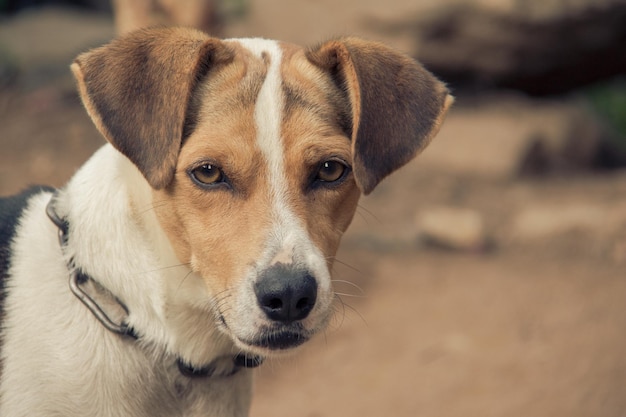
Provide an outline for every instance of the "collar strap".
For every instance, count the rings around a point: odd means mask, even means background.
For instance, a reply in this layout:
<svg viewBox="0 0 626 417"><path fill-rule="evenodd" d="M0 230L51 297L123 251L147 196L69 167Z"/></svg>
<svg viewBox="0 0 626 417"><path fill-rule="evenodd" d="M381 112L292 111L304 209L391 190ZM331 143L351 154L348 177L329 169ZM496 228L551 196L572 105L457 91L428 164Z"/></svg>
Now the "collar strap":
<svg viewBox="0 0 626 417"><path fill-rule="evenodd" d="M198 368L188 364L180 358L177 359L176 363L182 375L191 378L203 378L215 376L227 377L233 375L243 368L254 368L260 366L263 362L263 358L255 355L239 354L233 358L233 363L234 367L227 373L220 374L216 374L217 368L216 362L220 359L217 359L208 365L201 368Z"/></svg>
<svg viewBox="0 0 626 417"><path fill-rule="evenodd" d="M92 313L104 327L113 332L125 336L129 336L135 339L139 338L132 328L122 321L120 324L114 322L94 299L81 287L91 279L93 281L90 276L77 269L74 264L73 259L68 260L68 269L70 270L69 287L72 292ZM68 237L69 224L67 220L59 216L55 209L54 204L56 195L55 193L46 207L46 213L50 219L59 228L59 243L62 249L67 245ZM128 309L118 298L112 295L116 302L124 311L128 316Z"/></svg>
<svg viewBox="0 0 626 417"><path fill-rule="evenodd" d="M127 317L130 311L117 297L101 286L92 278L74 265L74 260L70 259L67 263L69 271L69 287L72 292L88 309L103 326L111 332L137 340L140 336L128 324L123 321L119 323L114 322L100 305L83 287L90 281L97 285L109 294L124 312ZM217 365L213 362L204 367L199 368L187 363L180 358L175 361L182 375L191 378L234 375L242 368L255 368L263 363L264 358L256 355L239 354L233 358L233 369L228 374L216 375ZM55 208L57 193L54 193L46 208L46 214L52 222L58 229L59 244L62 252L68 241L69 221L59 216Z"/></svg>

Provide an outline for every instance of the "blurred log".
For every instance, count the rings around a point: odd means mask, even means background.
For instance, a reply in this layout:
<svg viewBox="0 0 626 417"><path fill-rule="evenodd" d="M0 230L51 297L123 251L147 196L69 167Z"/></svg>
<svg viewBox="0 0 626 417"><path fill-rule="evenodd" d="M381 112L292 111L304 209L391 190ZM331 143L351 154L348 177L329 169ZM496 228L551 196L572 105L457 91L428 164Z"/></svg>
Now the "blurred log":
<svg viewBox="0 0 626 417"><path fill-rule="evenodd" d="M513 88L535 95L560 93L613 76L626 73L626 0L512 0L498 3L484 1L442 6L439 10L404 26L413 31L418 43L416 55L427 67L457 88Z"/></svg>

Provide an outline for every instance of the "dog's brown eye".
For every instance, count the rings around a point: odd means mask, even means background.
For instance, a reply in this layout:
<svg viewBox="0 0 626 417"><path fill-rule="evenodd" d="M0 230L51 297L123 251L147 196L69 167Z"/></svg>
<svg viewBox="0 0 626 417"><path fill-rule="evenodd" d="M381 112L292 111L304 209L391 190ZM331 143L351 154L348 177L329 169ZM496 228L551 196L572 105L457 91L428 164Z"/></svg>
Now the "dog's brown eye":
<svg viewBox="0 0 626 417"><path fill-rule="evenodd" d="M316 179L317 181L326 182L333 182L337 181L343 177L347 169L346 165L338 161L330 160L322 163L317 174Z"/></svg>
<svg viewBox="0 0 626 417"><path fill-rule="evenodd" d="M219 183L223 181L224 177L222 172L219 168L214 165L210 164L205 164L192 170L191 174L195 180L202 184L209 185Z"/></svg>

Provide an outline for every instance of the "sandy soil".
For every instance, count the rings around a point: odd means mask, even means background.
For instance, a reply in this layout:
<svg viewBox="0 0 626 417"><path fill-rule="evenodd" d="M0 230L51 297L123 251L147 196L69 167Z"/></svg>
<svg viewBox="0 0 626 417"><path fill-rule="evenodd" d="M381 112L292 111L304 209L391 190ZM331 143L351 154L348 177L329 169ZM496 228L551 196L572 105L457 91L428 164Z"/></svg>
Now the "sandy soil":
<svg viewBox="0 0 626 417"><path fill-rule="evenodd" d="M626 172L505 181L454 175L421 167L418 159L381 185L371 197L365 198L342 247L335 270L339 298L334 319L328 331L289 358L273 361L259 369L252 416L329 416L478 416L626 417L626 259L626 225L619 221L602 230L574 228L537 239L518 239L511 233L516 212L526 207L548 203L564 205L591 203L608 211L622 203L626 194ZM6 87L0 96L0 194L12 193L33 182L61 186L102 142L73 93L71 81L64 77L29 88ZM493 246L488 250L465 254L432 248L417 242L416 214L425 208L442 204L473 208L484 216ZM272 20L253 15L260 32ZM252 30L240 22L232 31ZM267 11L276 10L275 2L268 2Z"/></svg>

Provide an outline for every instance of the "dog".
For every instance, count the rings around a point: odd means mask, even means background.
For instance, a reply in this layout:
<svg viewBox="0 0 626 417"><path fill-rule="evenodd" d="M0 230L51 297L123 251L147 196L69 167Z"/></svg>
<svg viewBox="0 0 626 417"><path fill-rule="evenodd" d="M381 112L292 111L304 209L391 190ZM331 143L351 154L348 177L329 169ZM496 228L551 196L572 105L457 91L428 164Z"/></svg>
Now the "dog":
<svg viewBox="0 0 626 417"><path fill-rule="evenodd" d="M3 289L0 400L0 416L211 416L248 416L252 390L252 370L265 359L290 352L324 329L331 316L334 297L330 271L341 238L353 218L360 195L369 193L387 176L414 158L435 136L453 100L446 86L412 59L381 44L354 38L334 39L308 49L276 41L260 39L220 40L189 28L152 28L134 32L79 56L71 66L84 106L106 142L61 189L34 188L0 202L0 271Z"/></svg>

